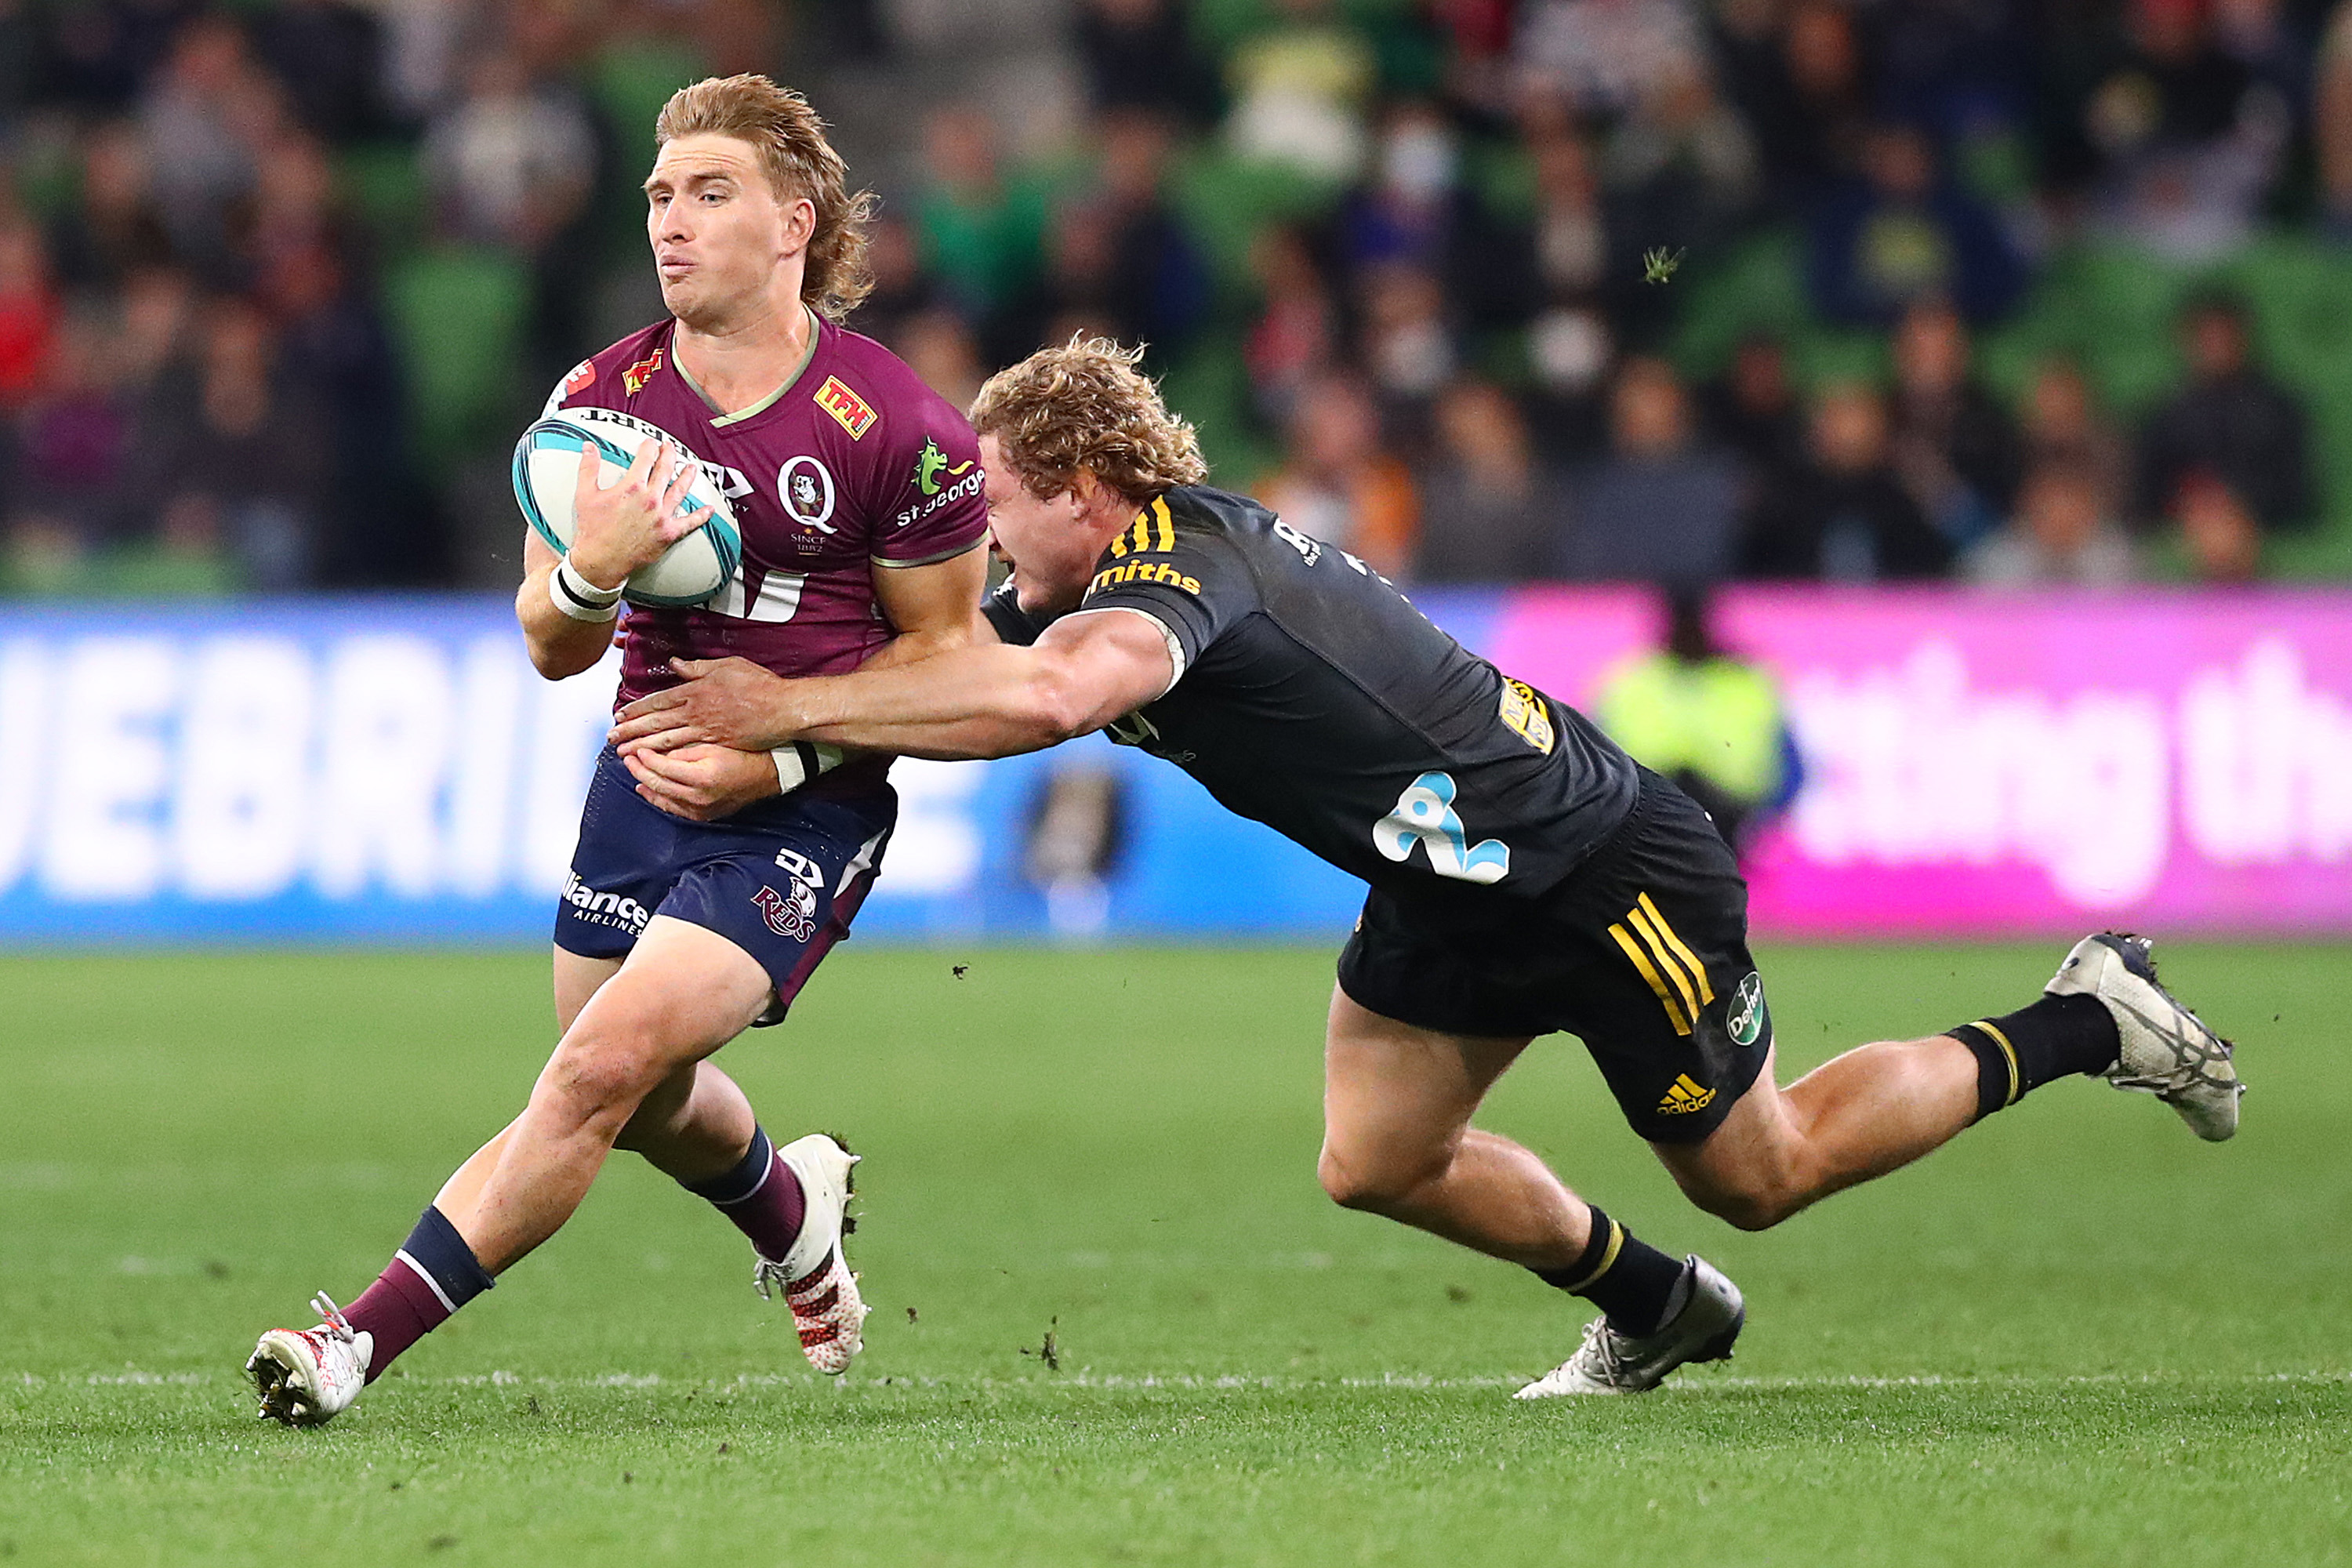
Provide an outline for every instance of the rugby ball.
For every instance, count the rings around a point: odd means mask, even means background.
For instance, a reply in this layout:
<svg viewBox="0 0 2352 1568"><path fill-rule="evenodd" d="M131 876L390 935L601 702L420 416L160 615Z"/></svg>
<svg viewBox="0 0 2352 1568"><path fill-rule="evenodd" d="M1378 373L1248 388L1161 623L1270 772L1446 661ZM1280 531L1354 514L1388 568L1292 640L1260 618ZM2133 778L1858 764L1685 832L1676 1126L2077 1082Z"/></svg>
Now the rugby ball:
<svg viewBox="0 0 2352 1568"><path fill-rule="evenodd" d="M672 544L659 559L632 574L624 585L624 595L631 604L656 607L691 607L708 603L734 577L741 558L741 531L714 471L664 429L624 413L596 407L554 410L533 425L518 442L512 460L512 483L518 503L531 529L557 553L567 553L574 532L573 502L582 452L596 450L605 467L600 478L606 487L619 480L647 437L684 451L698 470L682 507L687 515L701 514L702 525Z"/></svg>

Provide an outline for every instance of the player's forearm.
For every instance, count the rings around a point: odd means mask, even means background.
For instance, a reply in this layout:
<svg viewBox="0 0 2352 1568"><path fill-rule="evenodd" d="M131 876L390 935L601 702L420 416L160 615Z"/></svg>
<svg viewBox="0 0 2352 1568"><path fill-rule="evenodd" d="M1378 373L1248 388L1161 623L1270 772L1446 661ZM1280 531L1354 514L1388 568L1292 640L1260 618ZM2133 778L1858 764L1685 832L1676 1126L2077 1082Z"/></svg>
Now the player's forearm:
<svg viewBox="0 0 2352 1568"><path fill-rule="evenodd" d="M795 681L776 717L789 737L944 760L995 757L1045 749L1090 727L1088 707L1077 700L1055 661L1030 648L992 644L898 668L866 669L850 676Z"/></svg>
<svg viewBox="0 0 2352 1568"><path fill-rule="evenodd" d="M553 604L549 586L551 565L530 572L517 595L516 610L532 665L544 678L555 681L583 672L599 662L612 641L614 626L612 621L583 621L563 614Z"/></svg>
<svg viewBox="0 0 2352 1568"><path fill-rule="evenodd" d="M982 639L977 636L987 626L976 608L971 622L956 626L903 631L868 655L858 669L862 673L903 668L946 653L951 653ZM866 748L846 742L834 742L851 753L864 752ZM944 755L950 760L972 753L953 751ZM934 753L908 751L903 754L930 756Z"/></svg>

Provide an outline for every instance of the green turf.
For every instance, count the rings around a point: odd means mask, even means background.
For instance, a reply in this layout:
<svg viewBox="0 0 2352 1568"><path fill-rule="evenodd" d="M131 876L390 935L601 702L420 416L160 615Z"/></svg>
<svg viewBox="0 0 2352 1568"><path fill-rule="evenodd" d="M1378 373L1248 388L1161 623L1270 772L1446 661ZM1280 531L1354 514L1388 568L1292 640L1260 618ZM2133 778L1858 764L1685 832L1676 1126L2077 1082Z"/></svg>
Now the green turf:
<svg viewBox="0 0 2352 1568"><path fill-rule="evenodd" d="M837 1127L867 1153L858 1261L876 1308L866 1358L837 1385L803 1370L782 1315L751 1296L745 1248L718 1220L624 1156L572 1225L327 1429L299 1434L255 1423L236 1367L259 1328L298 1321L313 1289L350 1296L370 1279L445 1173L518 1105L550 1041L542 959L500 954L0 958L0 1560L117 1564L464 1563L2292 1563L2352 1561L2352 1087L2341 1070L2343 948L2181 947L2167 975L2241 1040L2255 1093L2235 1144L2200 1146L2159 1106L2084 1082L2055 1086L1912 1170L1761 1236L1738 1235L1682 1205L1570 1041L1540 1045L1496 1096L1488 1123L1528 1141L1642 1235L1715 1258L1746 1288L1751 1317L1738 1359L1642 1401L1511 1403L1509 1388L1570 1350L1584 1312L1521 1273L1324 1202L1316 1186L1318 1041L1328 956L1306 951L844 952L782 1029L726 1054L779 1132ZM1782 950L1767 961L1785 1073L1864 1037L1922 1033L2030 996L2054 955L2039 948Z"/></svg>

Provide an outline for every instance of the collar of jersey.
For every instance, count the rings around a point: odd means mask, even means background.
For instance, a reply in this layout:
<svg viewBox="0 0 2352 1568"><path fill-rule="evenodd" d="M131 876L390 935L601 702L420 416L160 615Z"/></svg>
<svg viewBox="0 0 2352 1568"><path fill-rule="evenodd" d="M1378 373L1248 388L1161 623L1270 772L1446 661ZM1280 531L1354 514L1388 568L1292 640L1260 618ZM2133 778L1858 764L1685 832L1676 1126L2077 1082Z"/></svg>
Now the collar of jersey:
<svg viewBox="0 0 2352 1568"><path fill-rule="evenodd" d="M720 413L718 404L690 374L673 346L669 360L681 379L712 412L711 424L715 429L743 424L772 407L802 379L815 356L822 339L823 321L803 303L803 308L810 325L809 342L803 358L789 376L770 394L736 414Z"/></svg>

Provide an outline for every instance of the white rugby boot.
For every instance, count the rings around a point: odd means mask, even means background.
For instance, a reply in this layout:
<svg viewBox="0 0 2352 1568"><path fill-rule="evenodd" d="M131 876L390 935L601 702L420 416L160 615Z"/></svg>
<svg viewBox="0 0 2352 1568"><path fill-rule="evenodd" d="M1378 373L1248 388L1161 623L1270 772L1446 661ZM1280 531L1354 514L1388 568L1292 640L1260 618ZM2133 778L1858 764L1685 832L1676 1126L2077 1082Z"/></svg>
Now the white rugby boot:
<svg viewBox="0 0 2352 1568"><path fill-rule="evenodd" d="M1694 1255L1687 1256L1689 1292L1683 1308L1654 1333L1636 1338L1612 1329L1604 1315L1587 1325L1580 1350L1558 1368L1518 1390L1514 1398L1524 1400L1569 1395L1640 1394L1654 1388L1673 1371L1685 1364L1729 1359L1745 1319L1744 1300L1738 1288L1714 1267Z"/></svg>
<svg viewBox="0 0 2352 1568"><path fill-rule="evenodd" d="M263 1333L245 1369L254 1379L259 1400L258 1418L273 1419L289 1426L320 1426L349 1406L363 1389L374 1343L371 1333L355 1331L323 1291L310 1304L323 1318L318 1328L303 1331L278 1329Z"/></svg>
<svg viewBox="0 0 2352 1568"><path fill-rule="evenodd" d="M841 1375L862 1349L862 1323L868 1311L842 1251L842 1237L855 1231L856 1220L845 1212L855 1187L851 1170L863 1157L850 1153L832 1136L815 1132L784 1146L779 1153L802 1184L805 1210L800 1234L783 1259L761 1258L755 1267L754 1284L764 1299L780 1289L792 1312L805 1357L815 1370L829 1375Z"/></svg>
<svg viewBox="0 0 2352 1568"><path fill-rule="evenodd" d="M2116 1024L2121 1046L2118 1060L2102 1075L2117 1089L2150 1093L2173 1108L2197 1136L2210 1142L2226 1141L2237 1131L2243 1084L2238 1079L2231 1044L2221 1038L2158 984L2149 939L2107 931L2084 939L2073 948L2044 991L2052 994L2090 994L2105 1005Z"/></svg>

